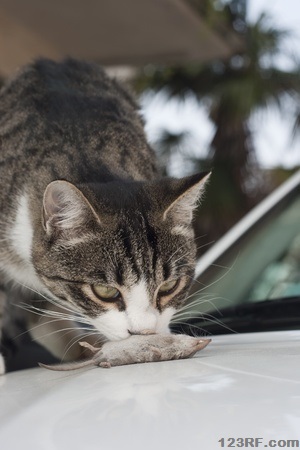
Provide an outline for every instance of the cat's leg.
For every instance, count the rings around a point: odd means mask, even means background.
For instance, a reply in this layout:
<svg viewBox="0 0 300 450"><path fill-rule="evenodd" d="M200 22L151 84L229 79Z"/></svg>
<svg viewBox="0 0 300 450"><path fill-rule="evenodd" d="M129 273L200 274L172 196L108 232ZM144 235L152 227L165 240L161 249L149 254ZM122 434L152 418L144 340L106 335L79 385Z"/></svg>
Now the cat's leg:
<svg viewBox="0 0 300 450"><path fill-rule="evenodd" d="M1 323L0 332L0 352L1 356L0 361L0 372L5 373L5 369L16 356L22 345L22 337L24 332L25 318L25 311L18 307L18 303L21 297L21 290L9 289L7 285L3 283L4 284L0 284L0 325Z"/></svg>

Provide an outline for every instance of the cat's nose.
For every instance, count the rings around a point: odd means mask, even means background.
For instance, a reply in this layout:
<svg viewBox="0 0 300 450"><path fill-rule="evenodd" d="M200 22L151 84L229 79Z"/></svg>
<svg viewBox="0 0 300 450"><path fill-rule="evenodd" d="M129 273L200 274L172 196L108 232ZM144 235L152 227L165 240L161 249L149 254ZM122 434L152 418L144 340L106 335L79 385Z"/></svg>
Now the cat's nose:
<svg viewBox="0 0 300 450"><path fill-rule="evenodd" d="M147 329L138 331L132 330L128 330L128 333L131 335L151 335L156 334L155 330Z"/></svg>

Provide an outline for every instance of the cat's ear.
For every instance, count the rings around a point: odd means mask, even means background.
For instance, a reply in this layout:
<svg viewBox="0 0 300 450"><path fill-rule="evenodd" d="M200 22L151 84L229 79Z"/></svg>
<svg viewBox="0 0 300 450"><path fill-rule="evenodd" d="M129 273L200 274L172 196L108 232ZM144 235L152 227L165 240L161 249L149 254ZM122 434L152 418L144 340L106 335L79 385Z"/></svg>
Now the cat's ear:
<svg viewBox="0 0 300 450"><path fill-rule="evenodd" d="M72 184L66 181L58 180L50 183L45 190L43 200L43 225L45 230L48 235L54 234L58 235L63 232L73 236L79 233L87 225L92 221L99 221L99 220L94 210L81 191Z"/></svg>
<svg viewBox="0 0 300 450"><path fill-rule="evenodd" d="M170 217L173 222L182 225L188 225L191 223L193 215L193 211L202 197L205 189L205 186L210 176L211 172L205 172L186 177L179 179L173 179L169 180L169 193L167 197L168 206L165 209L163 215L163 221Z"/></svg>

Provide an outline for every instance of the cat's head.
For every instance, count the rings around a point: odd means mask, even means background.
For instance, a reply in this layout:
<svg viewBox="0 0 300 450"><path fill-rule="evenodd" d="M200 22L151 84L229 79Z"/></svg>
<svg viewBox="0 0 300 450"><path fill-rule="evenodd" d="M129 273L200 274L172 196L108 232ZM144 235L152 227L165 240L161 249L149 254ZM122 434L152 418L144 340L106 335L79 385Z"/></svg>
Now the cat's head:
<svg viewBox="0 0 300 450"><path fill-rule="evenodd" d="M193 210L200 198L209 175L198 174L180 179L167 178L151 182L115 182L76 187L68 182L60 180L49 184L44 192L41 224L35 236L33 247L33 262L38 275L51 293L63 304L71 303L109 340L124 339L130 335L148 332L167 333L170 320L174 313L182 306L193 278L196 252L191 222Z"/></svg>

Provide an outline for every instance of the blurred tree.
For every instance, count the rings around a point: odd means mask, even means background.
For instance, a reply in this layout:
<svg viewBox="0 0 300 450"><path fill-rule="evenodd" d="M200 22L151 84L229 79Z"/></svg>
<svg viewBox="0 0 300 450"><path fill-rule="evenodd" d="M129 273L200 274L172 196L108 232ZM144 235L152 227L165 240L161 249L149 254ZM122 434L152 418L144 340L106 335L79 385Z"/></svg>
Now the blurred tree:
<svg viewBox="0 0 300 450"><path fill-rule="evenodd" d="M213 167L213 176L206 197L196 221L195 226L197 235L206 235L205 241L213 241L227 230L259 200L265 195L267 190L266 181L257 164L249 120L254 112L274 104L283 112L285 101L288 97L294 105L298 102L300 93L300 72L297 67L288 71L278 68L277 59L282 51L282 43L289 33L273 27L269 18L263 13L254 24L247 23L247 7L246 0L217 1L209 0L189 0L193 7L204 16L208 24L224 35L230 30L238 34L241 44L239 49L227 61L212 61L205 65L191 64L185 66L145 68L135 81L135 87L141 92L150 89L156 91L164 90L170 96L182 99L192 94L207 107L209 116L215 126L215 130L208 154L208 158L203 168L203 160L194 166L198 170L209 167ZM168 139L165 132L163 142L164 156L166 156ZM295 120L294 135L298 129L300 121L298 113ZM168 152L173 148L176 136L172 135Z"/></svg>

